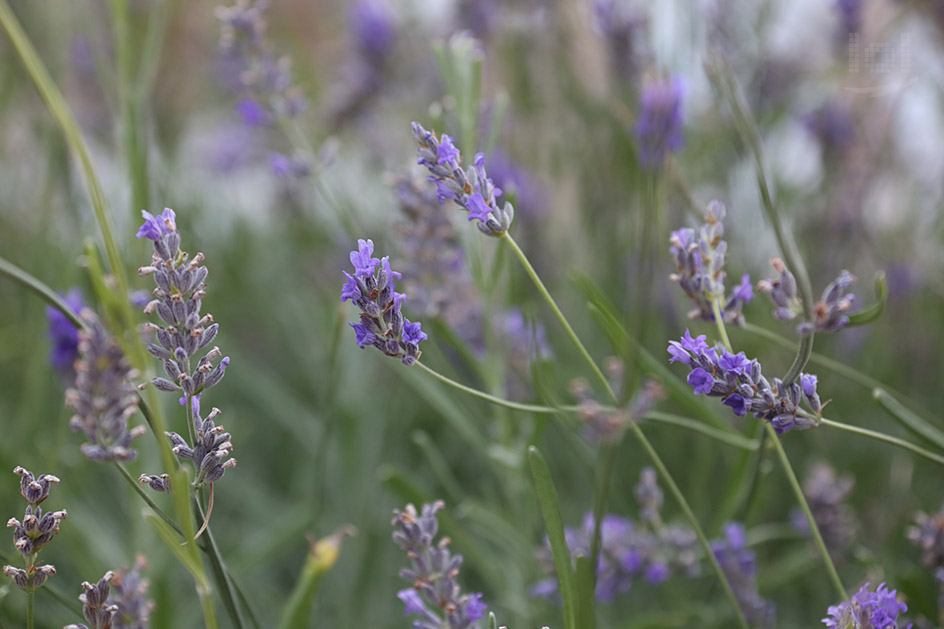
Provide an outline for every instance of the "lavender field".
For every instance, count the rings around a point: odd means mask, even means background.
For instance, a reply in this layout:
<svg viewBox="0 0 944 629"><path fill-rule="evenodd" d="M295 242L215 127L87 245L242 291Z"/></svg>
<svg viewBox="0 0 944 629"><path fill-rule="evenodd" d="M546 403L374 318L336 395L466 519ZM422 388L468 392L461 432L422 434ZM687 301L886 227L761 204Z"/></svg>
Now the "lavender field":
<svg viewBox="0 0 944 629"><path fill-rule="evenodd" d="M944 4L938 0L236 0L235 4L165 0L0 0L0 504L9 521L7 543L0 545L0 628L531 629L783 628L878 629L944 627L944 389L940 381L944 303Z"/></svg>

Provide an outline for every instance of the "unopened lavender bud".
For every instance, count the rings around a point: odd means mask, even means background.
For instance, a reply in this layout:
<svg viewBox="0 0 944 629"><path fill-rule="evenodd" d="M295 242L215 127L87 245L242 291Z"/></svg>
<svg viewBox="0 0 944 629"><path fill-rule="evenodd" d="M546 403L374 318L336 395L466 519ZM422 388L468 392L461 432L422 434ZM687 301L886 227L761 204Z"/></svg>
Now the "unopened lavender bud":
<svg viewBox="0 0 944 629"><path fill-rule="evenodd" d="M143 474L139 476L139 482L143 484L147 484L154 490L160 492L171 492L171 487L170 480L168 474L161 474L160 476Z"/></svg>

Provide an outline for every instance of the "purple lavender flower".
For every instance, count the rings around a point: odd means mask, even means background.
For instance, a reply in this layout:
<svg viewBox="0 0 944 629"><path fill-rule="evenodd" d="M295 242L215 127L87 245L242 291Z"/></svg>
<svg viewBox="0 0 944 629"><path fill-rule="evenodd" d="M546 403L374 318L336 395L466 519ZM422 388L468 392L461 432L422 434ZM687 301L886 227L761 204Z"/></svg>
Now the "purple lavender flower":
<svg viewBox="0 0 944 629"><path fill-rule="evenodd" d="M254 98L248 97L239 101L236 106L236 110L241 116L246 125L252 127L266 125L270 120L269 113Z"/></svg>
<svg viewBox="0 0 944 629"><path fill-rule="evenodd" d="M270 153L270 167L273 174L280 177L303 179L309 176L312 171L311 161L303 154L296 152L291 155L287 155L277 152Z"/></svg>
<svg viewBox="0 0 944 629"><path fill-rule="evenodd" d="M117 606L107 601L110 591L110 584L115 577L115 572L108 571L95 585L86 581L81 584L85 592L78 597L83 604L83 614L90 626L82 624L70 625L64 629L110 629L113 625L113 621L118 610Z"/></svg>
<svg viewBox="0 0 944 629"><path fill-rule="evenodd" d="M910 624L898 623L898 616L908 610L907 604L898 602L896 590L888 591L884 582L872 593L867 582L849 601L844 601L836 606L830 606L826 612L830 615L821 621L830 629L846 629L850 628L863 629L900 629L911 628Z"/></svg>
<svg viewBox="0 0 944 629"><path fill-rule="evenodd" d="M3 573L12 579L19 588L27 592L32 592L42 586L48 577L56 573L55 566L39 563L38 554L53 538L59 532L60 522L68 516L65 510L45 513L39 505L48 497L51 486L60 482L57 477L45 474L37 477L24 468L18 466L12 471L20 477L20 494L28 502L22 522L12 517L6 525L13 530L14 547L23 555L25 569L7 565L3 567Z"/></svg>
<svg viewBox="0 0 944 629"><path fill-rule="evenodd" d="M839 157L851 147L855 140L856 131L850 111L844 106L831 102L827 102L803 117L802 121L807 130L819 141L826 154L832 157Z"/></svg>
<svg viewBox="0 0 944 629"><path fill-rule="evenodd" d="M411 566L400 571L400 576L413 583L412 589L401 590L397 595L405 605L405 614L420 616L413 624L419 629L464 629L477 626L475 622L483 617L486 606L481 600L482 595L478 593L462 595L457 579L462 562L462 557L451 553L449 549L450 538L442 538L438 543L434 543L438 530L438 521L436 515L445 505L439 501L431 504L424 504L420 513L409 503L403 511L395 510L392 523L395 528L393 539L402 550L406 550Z"/></svg>
<svg viewBox="0 0 944 629"><path fill-rule="evenodd" d="M381 59L390 53L396 39L396 30L393 20L394 16L386 3L376 0L360 0L350 7L348 14L348 21L356 42L357 49L366 57L370 59Z"/></svg>
<svg viewBox="0 0 944 629"><path fill-rule="evenodd" d="M756 557L754 552L746 548L746 538L743 526L738 523L730 522L725 525L723 539L712 542L712 551L725 574L748 623L752 627L773 627L775 623L775 606L760 596L757 589L756 576Z"/></svg>
<svg viewBox="0 0 944 629"><path fill-rule="evenodd" d="M176 228L173 210L165 209L163 223L167 228L154 241L154 250L150 265L139 268L139 276L152 275L155 282L154 299L145 306L144 312L149 315L156 312L163 325L148 323L145 328L155 333L156 343L147 344L147 351L163 362L164 371L168 378L158 377L151 381L162 392L183 393L185 405L189 398L194 410L198 412L197 396L220 383L230 362L215 345L192 365L192 361L216 338L219 328L209 313L201 317L200 311L206 292L207 267L201 265L205 257L201 252L189 260L189 253L180 250L180 235ZM213 418L220 412L214 408L205 421L194 411L192 421L197 430L206 430L205 437L191 449L181 448L181 458L192 458L197 466L194 484L199 487L219 480L225 470L235 465L236 459L223 460L232 449L228 433L223 434L223 426L214 426ZM162 492L169 489L166 478L141 474L139 480ZM167 433L174 447L181 445L174 440L175 433ZM212 453L216 460L202 458L205 453ZM150 215L145 211L146 224L141 229L147 229ZM195 451L200 456L187 456ZM220 359L217 365L212 365L215 359Z"/></svg>
<svg viewBox="0 0 944 629"><path fill-rule="evenodd" d="M860 32L861 28L862 12L862 0L835 0L835 7L839 16L841 27L841 32L844 37Z"/></svg>
<svg viewBox="0 0 944 629"><path fill-rule="evenodd" d="M682 84L680 78L674 77L651 81L644 87L641 98L639 116L634 131L639 144L639 159L643 167L649 170L661 169L667 153L679 150L684 142L682 114Z"/></svg>
<svg viewBox="0 0 944 629"><path fill-rule="evenodd" d="M413 135L420 147L418 151L418 164L423 165L431 174L430 179L436 182L441 202L449 198L469 211L468 221L478 220L477 227L486 235L500 237L507 231L513 221L514 208L507 200L502 207L497 206L501 191L488 176L485 167L486 157L480 153L475 156L474 163L467 170L463 170L461 156L449 137L444 134L441 141L435 135L414 122L412 126Z"/></svg>
<svg viewBox="0 0 944 629"><path fill-rule="evenodd" d="M404 317L400 310L407 296L395 291L395 282L403 276L390 268L388 256L381 259L373 257L374 246L372 241L359 239L357 251L351 252L350 259L355 268L355 276L344 273L348 280L342 288L341 302L351 301L361 309L360 323L351 325L355 332L355 340L360 348L372 345L387 355L400 358L405 365L410 366L422 355L417 345L428 337L421 329L421 324L411 322ZM382 268L376 272L378 264Z"/></svg>
<svg viewBox="0 0 944 629"><path fill-rule="evenodd" d="M86 308L81 315L88 327L79 333L79 350L82 358L76 363L77 376L73 388L68 389L65 396L66 404L76 411L69 422L73 432L83 432L88 442L81 446L82 453L91 460L106 461L130 461L136 459L137 453L131 446L133 439L145 433L146 429L143 425L128 430L128 421L137 411L139 397L132 380L134 373L115 339L108 334L92 312Z"/></svg>
<svg viewBox="0 0 944 629"><path fill-rule="evenodd" d="M79 341L78 332L73 323L57 309L47 305L46 316L48 324L48 334L51 344L49 358L52 368L71 381L74 375L73 364L78 356L78 345ZM86 306L80 290L72 287L62 298L71 310L77 314Z"/></svg>
<svg viewBox="0 0 944 629"><path fill-rule="evenodd" d="M193 425L194 445L190 446L185 439L175 432L166 433L171 443L173 453L179 458L192 460L195 470L194 487L201 487L218 481L224 474L226 470L236 466L237 461L233 458L228 458L232 451L231 435L215 424L215 419L221 412L214 407L204 420L201 416L198 398L194 398L192 416ZM150 484L150 476L145 482Z"/></svg>
<svg viewBox="0 0 944 629"><path fill-rule="evenodd" d="M849 320L848 312L854 303L855 299L853 294L844 292L856 279L848 270L843 270L836 279L827 286L818 302L812 305L813 320L797 324L797 333L804 337L814 332L832 332L840 330L848 324ZM775 307L773 314L778 320L791 320L803 312L802 301L797 293L797 285L794 277L781 259L773 258L770 264L778 274L779 278L760 281L757 286L758 290L768 294Z"/></svg>
<svg viewBox="0 0 944 629"><path fill-rule="evenodd" d="M670 239L670 251L676 263L676 272L669 276L671 280L679 284L688 297L695 302L696 308L688 313L689 318L700 318L706 321L714 322L712 303L717 299L725 322L740 326L744 323L742 308L754 298L749 275L743 275L740 284L733 289L731 294L726 300L724 282L726 275L724 269L727 244L722 238L724 233L723 221L726 215L726 207L716 200L708 204L705 214L705 222L696 230L692 228L682 228L672 232Z"/></svg>
<svg viewBox="0 0 944 629"><path fill-rule="evenodd" d="M667 350L671 356L668 362L682 362L691 369L687 381L693 388L695 395L704 395L724 398L722 403L730 407L737 416L752 412L755 418L763 418L770 422L779 435L794 428L807 429L817 425L813 418L821 416L822 405L816 390L816 377L808 374L801 374L800 382L795 382L788 386L775 377L773 387L763 375L760 363L755 359L749 359L742 353L732 354L720 345L709 349L702 335L693 340L687 330L681 341L670 341ZM812 412L801 411L800 404L805 399Z"/></svg>

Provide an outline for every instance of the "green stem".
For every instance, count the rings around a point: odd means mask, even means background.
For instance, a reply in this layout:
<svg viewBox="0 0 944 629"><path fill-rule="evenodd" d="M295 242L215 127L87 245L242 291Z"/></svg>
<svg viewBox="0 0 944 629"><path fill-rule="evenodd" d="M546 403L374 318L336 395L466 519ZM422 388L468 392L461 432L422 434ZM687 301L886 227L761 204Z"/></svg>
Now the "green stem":
<svg viewBox="0 0 944 629"><path fill-rule="evenodd" d="M773 427L768 423L766 427L769 439L774 444L786 475L799 504L805 515L816 544L822 557L831 581L836 590L840 600L846 600L848 597L837 571L833 563L799 482L794 472L781 442Z"/></svg>
<svg viewBox="0 0 944 629"><path fill-rule="evenodd" d="M236 594L232 578L227 574L227 570L208 524L203 534L205 541L201 546L209 558L212 570L228 614L236 627L241 629L246 625L236 601ZM199 522L205 522L206 516L195 492L193 498L194 512Z"/></svg>
<svg viewBox="0 0 944 629"><path fill-rule="evenodd" d="M746 620L725 574L718 563L711 549L709 542L688 503L656 451L635 421L630 421L630 428L649 456L695 531L700 543L721 583L736 613L741 627L748 629ZM546 301L576 347L603 385L613 403L617 403L618 399L608 380L589 354L550 294L524 253L507 231L502 237L509 243L535 285Z"/></svg>
<svg viewBox="0 0 944 629"><path fill-rule="evenodd" d="M183 533L179 525L154 503L141 486L131 475L121 462L115 461L115 466L127 482L144 501L153 512L157 515L179 534L183 537Z"/></svg>
<svg viewBox="0 0 944 629"><path fill-rule="evenodd" d="M611 482L618 446L618 441L604 444L602 455L603 459L601 472L594 501L593 515L594 519L594 525L591 543L590 566L597 567L601 546L601 537L602 521L605 512L609 486ZM590 592L595 592L596 578L596 571L592 570L594 585Z"/></svg>
<svg viewBox="0 0 944 629"><path fill-rule="evenodd" d="M34 625L34 601L35 591L31 589L28 593L27 610L27 629L33 629Z"/></svg>
<svg viewBox="0 0 944 629"><path fill-rule="evenodd" d="M712 311L716 326L720 337L725 346L729 351L733 352L732 345L727 334L725 325L722 316L718 298L714 298L712 301Z"/></svg>
<svg viewBox="0 0 944 629"><path fill-rule="evenodd" d="M828 426L894 445L911 451L923 457L944 466L944 456L932 452L914 444L899 438L879 432L827 419L822 417L819 424Z"/></svg>
<svg viewBox="0 0 944 629"><path fill-rule="evenodd" d="M0 257L0 273L34 292L51 306L59 310L77 329L85 329L86 325L71 308L67 305L63 299L44 283L15 265Z"/></svg>
<svg viewBox="0 0 944 629"><path fill-rule="evenodd" d="M477 389L462 384L434 370L420 361L416 361L413 365L419 367L425 372L440 381L463 392L496 405L523 412L542 414L575 413L580 411L581 407L577 405L570 405L555 407L520 403L497 397ZM719 441L738 448L752 450L757 448L757 441L745 438L735 432L727 433L689 418L655 411L651 411L641 418L659 423L678 426L698 432ZM615 407L599 406L600 410L604 412L616 411Z"/></svg>
<svg viewBox="0 0 944 629"><path fill-rule="evenodd" d="M617 397L605 375L593 359L573 329L524 253L510 234L506 232L502 237L512 248L528 275L551 309L568 336L602 385L613 402L618 402Z"/></svg>
<svg viewBox="0 0 944 629"><path fill-rule="evenodd" d="M23 65L63 134L68 145L79 161L85 177L92 206L102 233L112 273L117 281L117 291L122 295L127 295L127 282L121 255L112 231L106 200L100 183L92 165L91 159L78 126L62 94L52 79L9 6L7 0L0 0L0 21ZM128 318L124 329L132 329L130 304L121 313Z"/></svg>

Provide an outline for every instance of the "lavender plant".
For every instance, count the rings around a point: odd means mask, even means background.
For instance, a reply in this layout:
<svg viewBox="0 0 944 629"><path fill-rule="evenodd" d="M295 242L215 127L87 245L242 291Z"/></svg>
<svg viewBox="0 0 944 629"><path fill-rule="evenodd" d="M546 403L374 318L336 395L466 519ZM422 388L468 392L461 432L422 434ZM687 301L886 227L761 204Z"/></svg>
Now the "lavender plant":
<svg viewBox="0 0 944 629"><path fill-rule="evenodd" d="M462 594L457 580L463 559L461 555L453 555L449 549L450 540L445 537L435 541L438 531L437 512L444 508L442 501L423 505L419 513L411 503L402 511L395 509L393 523L394 528L393 541L406 553L411 566L400 571L400 577L412 582L412 586L398 592L397 596L405 604L405 614L420 616L413 624L419 629L464 629L478 626L476 622L482 618L486 608L480 593Z"/></svg>
<svg viewBox="0 0 944 629"><path fill-rule="evenodd" d="M850 599L835 606L830 606L826 612L830 615L821 621L830 629L910 629L911 625L899 621L899 615L908 611L908 606L898 600L896 590L889 591L884 583L880 584L875 591L870 591L868 582Z"/></svg>
<svg viewBox="0 0 944 629"><path fill-rule="evenodd" d="M684 142L682 114L682 100L683 94L682 83L678 77L652 80L645 85L642 92L638 118L634 130L638 145L640 163L645 169L656 171L662 168L667 155L680 149Z"/></svg>
<svg viewBox="0 0 944 629"><path fill-rule="evenodd" d="M845 289L857 279L844 269L837 278L826 287L820 300L812 305L813 320L803 322L797 325L797 333L802 336L807 336L815 332L835 332L846 326L849 322L848 312L854 303L854 295L845 293ZM803 312L802 299L797 295L797 281L781 259L775 257L770 263L780 276L772 280L762 280L757 287L759 291L767 293L775 306L774 317L780 320L791 320Z"/></svg>
<svg viewBox="0 0 944 629"><path fill-rule="evenodd" d="M115 572L109 571L94 584L83 582L82 586L85 592L78 597L83 604L83 614L88 625L82 623L69 625L63 629L147 629L150 622L150 614L153 604L146 599L148 584L146 580L142 580L140 572L146 565L143 558L139 557L134 569Z"/></svg>

